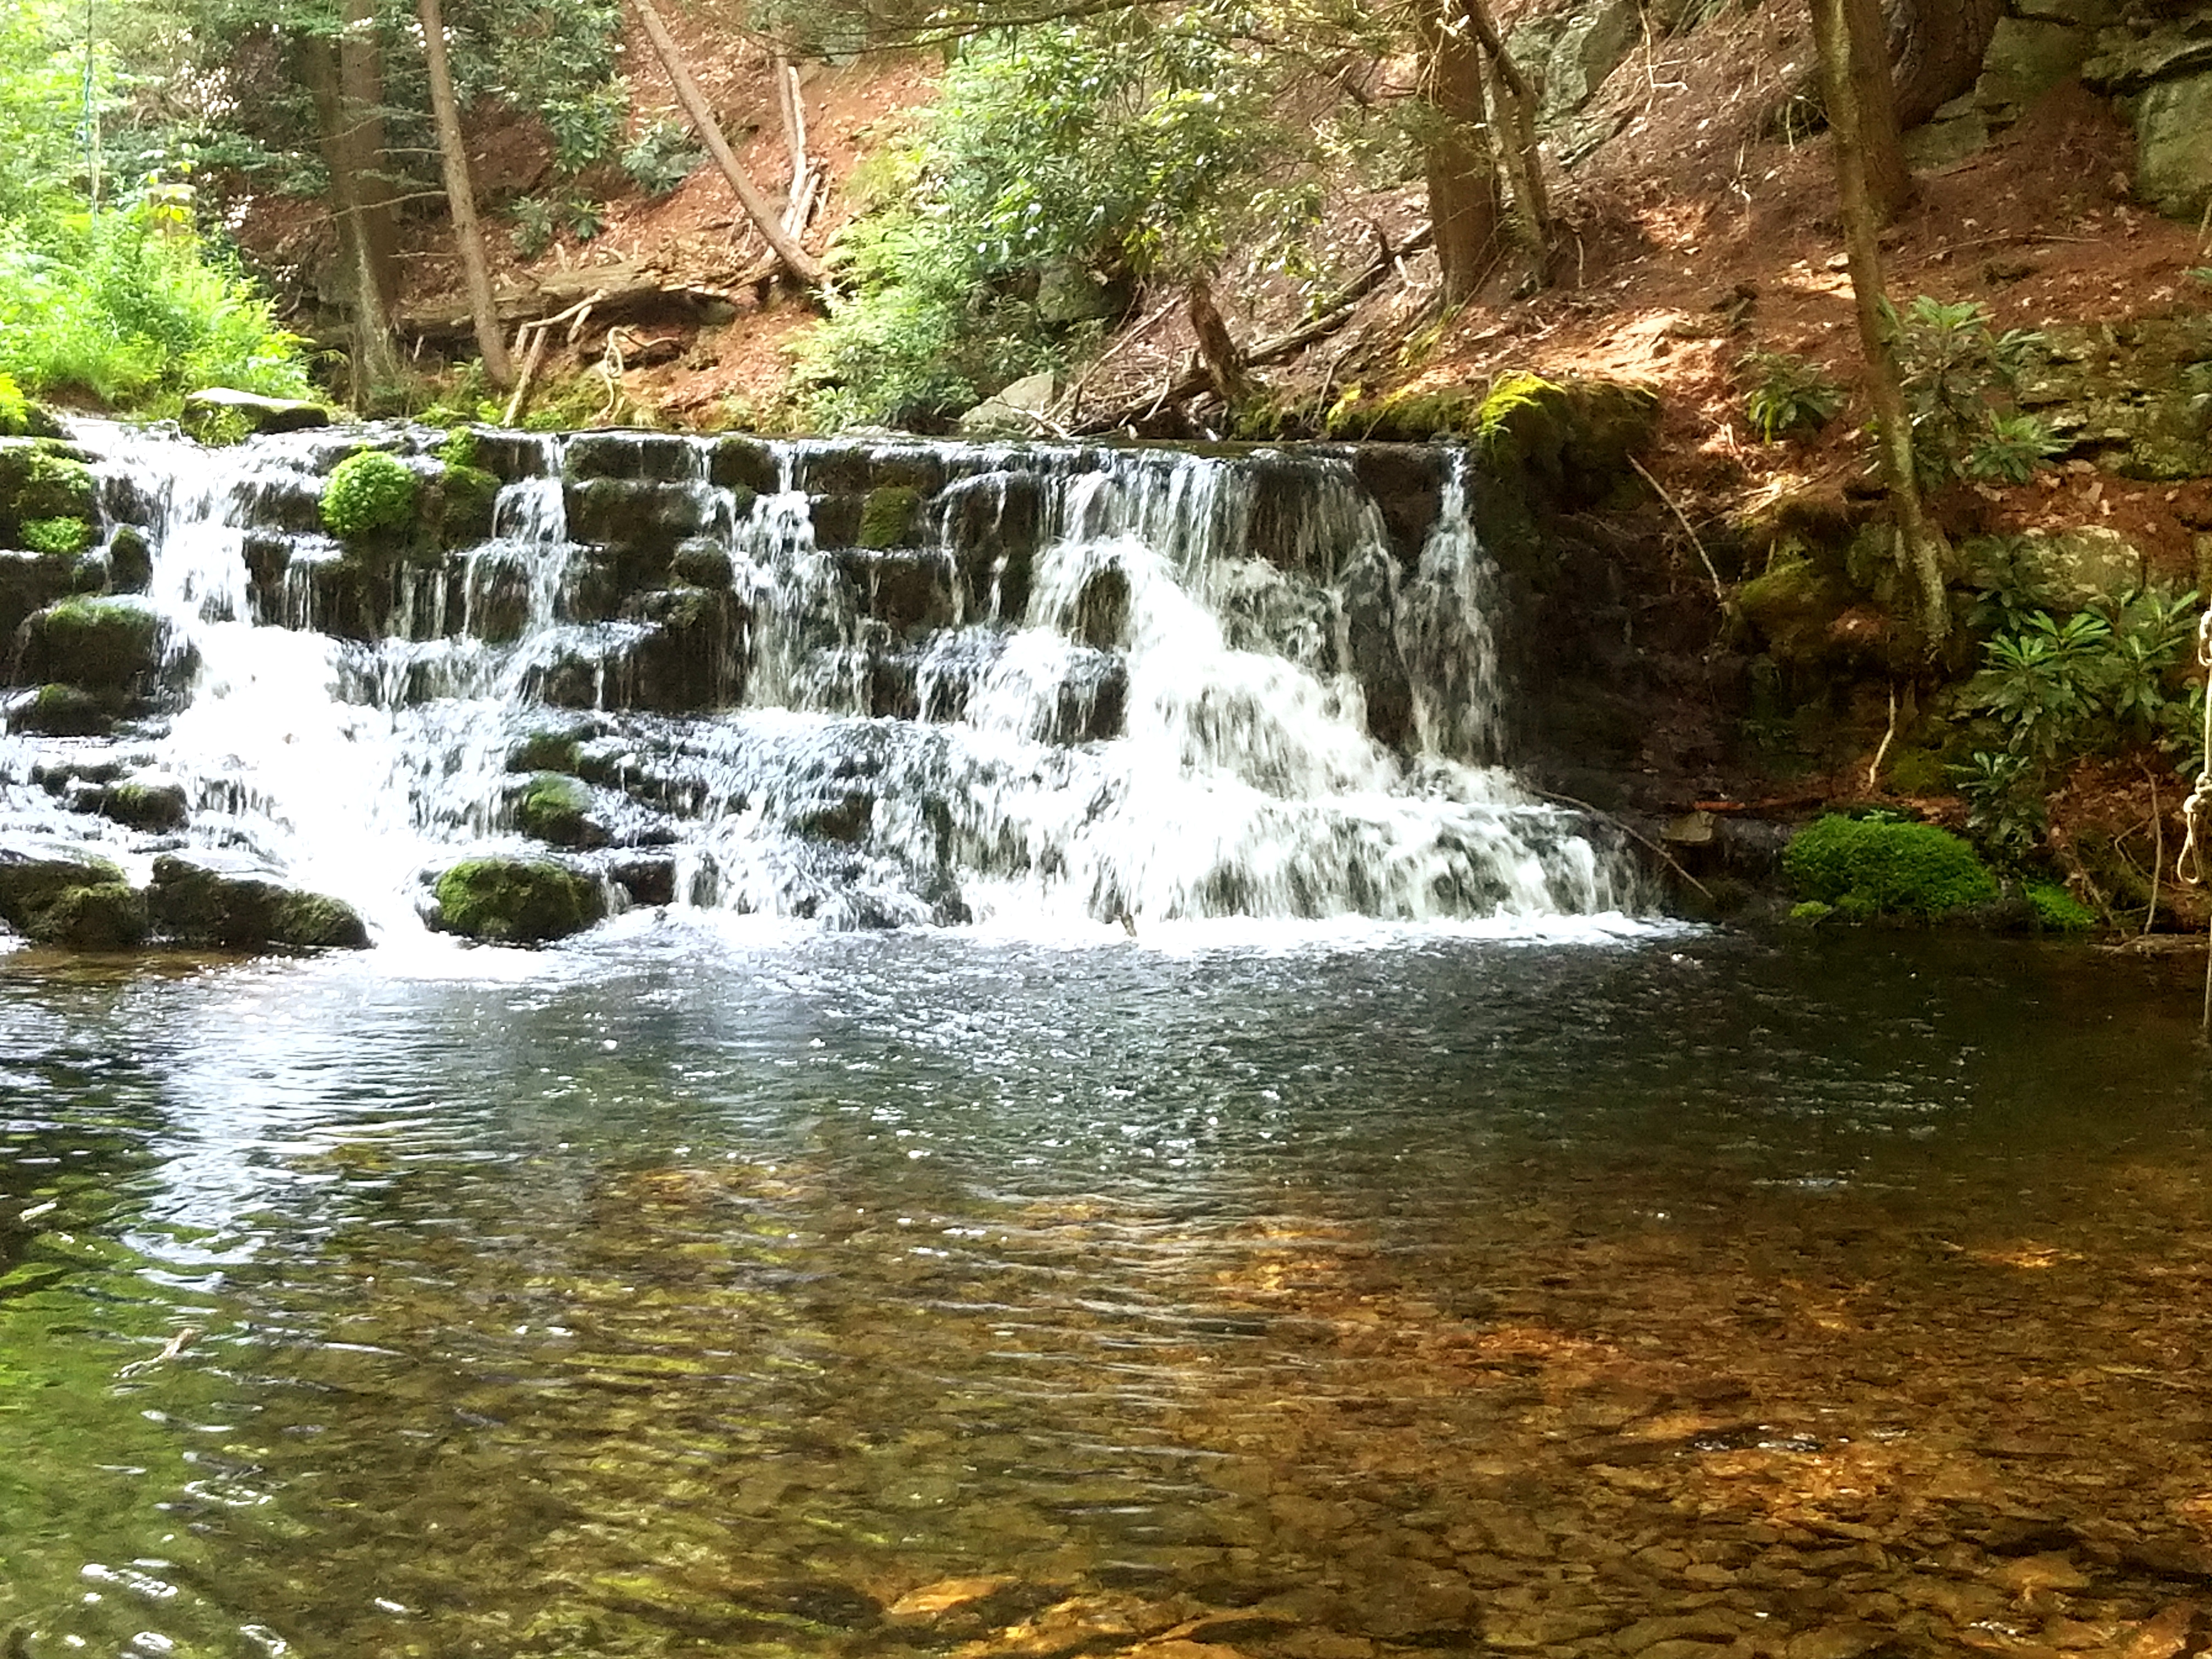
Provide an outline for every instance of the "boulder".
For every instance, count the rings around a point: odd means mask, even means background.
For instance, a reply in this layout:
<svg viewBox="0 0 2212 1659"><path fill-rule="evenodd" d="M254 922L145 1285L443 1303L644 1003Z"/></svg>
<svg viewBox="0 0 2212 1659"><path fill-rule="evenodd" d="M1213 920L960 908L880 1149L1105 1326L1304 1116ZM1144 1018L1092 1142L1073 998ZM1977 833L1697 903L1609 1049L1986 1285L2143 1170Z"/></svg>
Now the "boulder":
<svg viewBox="0 0 2212 1659"><path fill-rule="evenodd" d="M24 525L48 520L73 520L89 523L96 515L95 492L93 473L78 452L46 439L0 439L0 546L21 547Z"/></svg>
<svg viewBox="0 0 2212 1659"><path fill-rule="evenodd" d="M149 929L147 896L118 879L67 888L36 916L26 931L37 942L80 951L126 951L144 944Z"/></svg>
<svg viewBox="0 0 2212 1659"><path fill-rule="evenodd" d="M76 562L66 555L10 549L0 550L0 665L4 665L5 648L28 616L64 599L73 591Z"/></svg>
<svg viewBox="0 0 2212 1659"><path fill-rule="evenodd" d="M2194 222L2212 202L2212 70L2180 79L2162 81L2148 88L2136 103L2135 115L2138 142L2136 191L2165 215Z"/></svg>
<svg viewBox="0 0 2212 1659"><path fill-rule="evenodd" d="M961 415L957 424L960 436L973 438L1002 437L1033 438L1046 431L1045 421L1065 393L1066 383L1057 374L1043 372L1018 379Z"/></svg>
<svg viewBox="0 0 2212 1659"><path fill-rule="evenodd" d="M239 949L283 948L363 948L370 943L367 928L359 915L341 900L302 890L265 866L234 854L198 849L157 857L147 902L155 931L180 944Z"/></svg>
<svg viewBox="0 0 2212 1659"><path fill-rule="evenodd" d="M564 772L548 770L533 775L514 799L515 824L524 834L556 846L580 847L604 843L605 833L589 819L592 799L588 787Z"/></svg>
<svg viewBox="0 0 2212 1659"><path fill-rule="evenodd" d="M181 829L188 820L190 805L184 785L173 778L157 773L137 773L101 789L94 808L102 816L128 828L161 834Z"/></svg>
<svg viewBox="0 0 2212 1659"><path fill-rule="evenodd" d="M195 664L189 653L172 653L172 629L167 618L142 599L132 597L68 599L32 614L18 634L15 653L16 684L61 683L90 690L118 692L131 697L146 697L164 688L177 689L188 682Z"/></svg>
<svg viewBox="0 0 2212 1659"><path fill-rule="evenodd" d="M129 523L116 526L107 547L108 584L118 593L144 593L150 588L153 571L152 551L144 529Z"/></svg>
<svg viewBox="0 0 2212 1659"><path fill-rule="evenodd" d="M35 735L54 737L101 737L111 732L125 710L128 701L118 693L93 691L69 684L46 684L11 706L7 719L8 730Z"/></svg>
<svg viewBox="0 0 2212 1659"><path fill-rule="evenodd" d="M434 928L491 943L525 945L546 943L584 931L605 915L605 897L599 883L589 876L550 860L495 856L464 860L439 874L433 887L436 908L429 921Z"/></svg>
<svg viewBox="0 0 2212 1659"><path fill-rule="evenodd" d="M205 444L223 444L238 441L246 436L307 429L330 425L331 415L325 406L307 400L277 398L226 387L208 387L187 395L178 422L187 434Z"/></svg>
<svg viewBox="0 0 2212 1659"><path fill-rule="evenodd" d="M0 920L21 933L33 933L45 913L70 890L124 884L123 872L112 862L68 843L21 837L0 838Z"/></svg>

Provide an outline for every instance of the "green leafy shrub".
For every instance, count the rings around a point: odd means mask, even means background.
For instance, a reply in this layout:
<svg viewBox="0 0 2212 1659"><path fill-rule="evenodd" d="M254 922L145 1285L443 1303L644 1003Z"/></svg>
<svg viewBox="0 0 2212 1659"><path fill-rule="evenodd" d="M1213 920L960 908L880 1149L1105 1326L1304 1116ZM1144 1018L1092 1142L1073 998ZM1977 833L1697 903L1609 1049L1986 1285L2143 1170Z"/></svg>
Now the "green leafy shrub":
<svg viewBox="0 0 2212 1659"><path fill-rule="evenodd" d="M649 196L659 198L674 191L705 159L702 152L684 126L665 119L656 122L639 135L624 151L620 161L624 170Z"/></svg>
<svg viewBox="0 0 2212 1659"><path fill-rule="evenodd" d="M51 517L27 520L21 526L21 539L24 549L46 555L69 556L82 552L91 544L91 527L83 519L74 517Z"/></svg>
<svg viewBox="0 0 2212 1659"><path fill-rule="evenodd" d="M325 527L342 540L355 541L380 532L401 529L413 520L419 485L414 472L396 458L379 451L361 451L340 462L331 476L321 500L320 511Z"/></svg>
<svg viewBox="0 0 2212 1659"><path fill-rule="evenodd" d="M1834 905L1838 913L1931 918L1995 899L1999 888L1992 873L1966 842L1937 826L1828 815L1798 833L1784 853L1784 867L1801 898Z"/></svg>
<svg viewBox="0 0 2212 1659"><path fill-rule="evenodd" d="M1844 389L1819 366L1790 354L1754 350L1739 360L1738 370L1753 380L1746 398L1746 414L1763 441L1771 443L1793 434L1815 432L1828 423L1840 411L1844 401Z"/></svg>
<svg viewBox="0 0 2212 1659"><path fill-rule="evenodd" d="M1916 473L1924 487L1938 487L1966 475L2024 481L2036 465L2063 448L2039 419L2008 409L2027 355L2043 343L2034 331L1993 331L1987 307L1972 301L1948 303L1921 295L1901 313L1884 301L1883 320L1897 351L1911 427Z"/></svg>
<svg viewBox="0 0 2212 1659"><path fill-rule="evenodd" d="M605 228L605 215L602 204L587 198L573 197L564 200L559 206L558 216L562 228L579 241L588 241L597 237Z"/></svg>
<svg viewBox="0 0 2212 1659"><path fill-rule="evenodd" d="M558 227L556 204L544 198L530 197L517 200L511 210L512 234L516 252L526 259L536 259L550 246Z"/></svg>
<svg viewBox="0 0 2212 1659"><path fill-rule="evenodd" d="M29 401L12 377L4 373L0 373L0 436L20 436L28 430L30 417Z"/></svg>

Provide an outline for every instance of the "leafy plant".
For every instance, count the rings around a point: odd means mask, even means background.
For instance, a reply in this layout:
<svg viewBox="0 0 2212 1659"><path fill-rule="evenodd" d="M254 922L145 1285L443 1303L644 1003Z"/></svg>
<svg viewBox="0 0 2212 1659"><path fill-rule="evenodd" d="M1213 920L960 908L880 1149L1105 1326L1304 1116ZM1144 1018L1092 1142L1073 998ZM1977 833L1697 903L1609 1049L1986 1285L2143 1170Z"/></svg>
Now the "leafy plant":
<svg viewBox="0 0 2212 1659"><path fill-rule="evenodd" d="M1738 370L1754 380L1746 397L1746 414L1763 441L1771 443L1796 433L1817 431L1834 417L1845 402L1843 388L1817 365L1790 354L1755 350L1739 359Z"/></svg>
<svg viewBox="0 0 2212 1659"><path fill-rule="evenodd" d="M579 241L587 241L595 238L605 228L605 216L602 204L586 198L574 197L565 200L559 205L558 216L562 227Z"/></svg>
<svg viewBox="0 0 2212 1659"><path fill-rule="evenodd" d="M1967 832L1977 845L2003 865L2015 866L2029 856L2048 825L2040 773L2024 755L2008 752L1977 751L1966 763L1950 769L1950 775L1967 810Z"/></svg>
<svg viewBox="0 0 2212 1659"><path fill-rule="evenodd" d="M0 435L21 435L28 430L30 412L28 400L11 376L0 372Z"/></svg>
<svg viewBox="0 0 2212 1659"><path fill-rule="evenodd" d="M362 450L345 459L333 470L320 501L320 515L326 529L343 540L355 541L381 531L404 528L414 517L418 486L415 473L395 457L380 451Z"/></svg>
<svg viewBox="0 0 2212 1659"><path fill-rule="evenodd" d="M620 83L606 83L571 96L553 99L541 104L539 111L553 139L556 166L570 175L605 157L612 148L626 110L626 97Z"/></svg>
<svg viewBox="0 0 2212 1659"><path fill-rule="evenodd" d="M2059 448L2040 420L2008 410L2028 354L2042 343L2042 336L2032 331L1993 331L1987 307L1972 301L1945 302L1921 295L1901 313L1884 301L1882 317L1898 354L1911 428L1916 471L1923 486L1938 487L1969 473L2025 479L2035 464Z"/></svg>
<svg viewBox="0 0 2212 1659"><path fill-rule="evenodd" d="M674 191L703 161L704 155L686 127L665 119L656 122L639 135L624 151L620 161L624 170L650 196L659 198Z"/></svg>
<svg viewBox="0 0 2212 1659"><path fill-rule="evenodd" d="M515 201L510 213L515 251L525 259L536 259L550 246L558 227L556 204L544 198L528 197Z"/></svg>

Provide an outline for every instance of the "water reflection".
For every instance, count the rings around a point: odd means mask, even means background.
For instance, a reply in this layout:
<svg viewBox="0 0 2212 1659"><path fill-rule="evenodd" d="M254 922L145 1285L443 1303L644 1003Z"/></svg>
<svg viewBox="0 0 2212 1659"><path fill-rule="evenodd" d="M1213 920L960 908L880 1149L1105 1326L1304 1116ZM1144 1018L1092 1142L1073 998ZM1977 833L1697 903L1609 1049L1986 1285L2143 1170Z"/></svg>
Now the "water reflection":
<svg viewBox="0 0 2212 1659"><path fill-rule="evenodd" d="M1855 1631L1937 1649L2151 1641L2192 1574L2212 1574L2201 1357L2212 1244L2191 996L2154 969L1919 939L1771 945L1694 935L1543 949L1442 937L1380 949L1052 949L935 935L756 941L669 928L546 957L250 964L155 981L49 978L26 956L0 968L0 1356L13 1456L0 1475L0 1623L23 1652L581 1653L967 1651L1036 1659L1182 1641L1265 1659L1362 1659L1412 1645L1644 1652L1670 1642L1855 1655Z"/></svg>

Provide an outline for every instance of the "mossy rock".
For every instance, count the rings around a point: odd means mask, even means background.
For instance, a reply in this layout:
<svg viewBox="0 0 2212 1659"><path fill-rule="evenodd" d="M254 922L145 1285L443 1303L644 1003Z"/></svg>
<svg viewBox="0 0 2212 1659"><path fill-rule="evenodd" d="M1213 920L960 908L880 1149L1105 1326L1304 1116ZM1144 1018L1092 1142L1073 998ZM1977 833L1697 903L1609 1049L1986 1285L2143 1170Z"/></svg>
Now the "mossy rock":
<svg viewBox="0 0 2212 1659"><path fill-rule="evenodd" d="M1841 644L1836 637L1837 623L1858 598L1846 578L1800 557L1779 561L1765 574L1739 586L1734 596L1737 617L1778 664L1791 667L1824 664L1835 656Z"/></svg>
<svg viewBox="0 0 2212 1659"><path fill-rule="evenodd" d="M76 562L72 557L15 550L0 550L0 672L7 668L16 633L28 616L70 595L76 577Z"/></svg>
<svg viewBox="0 0 2212 1659"><path fill-rule="evenodd" d="M178 422L185 434L201 443L212 446L239 442L252 435L305 430L330 425L331 416L328 408L311 401L274 398L230 388L213 387L193 392L185 398Z"/></svg>
<svg viewBox="0 0 2212 1659"><path fill-rule="evenodd" d="M96 809L100 815L125 827L154 833L165 833L182 828L189 818L190 805L183 785L173 779L154 775L138 775L116 782L102 792Z"/></svg>
<svg viewBox="0 0 2212 1659"><path fill-rule="evenodd" d="M91 468L67 447L41 439L0 439L0 546L21 547L23 526L41 520L71 520L89 522L96 517L96 489Z"/></svg>
<svg viewBox="0 0 2212 1659"><path fill-rule="evenodd" d="M449 550L473 547L491 538L501 480L491 472L473 466L448 465L442 469L432 490L426 492L426 512L434 514L434 538L438 544Z"/></svg>
<svg viewBox="0 0 2212 1659"><path fill-rule="evenodd" d="M550 770L537 773L525 787L514 803L515 823L521 832L555 846L581 847L604 842L604 833L588 817L593 799L588 788L570 775Z"/></svg>
<svg viewBox="0 0 2212 1659"><path fill-rule="evenodd" d="M440 875L433 887L437 908L430 925L440 930L491 943L526 945L548 943L586 930L605 915L605 896L593 878L549 860L489 856L459 862Z"/></svg>
<svg viewBox="0 0 2212 1659"><path fill-rule="evenodd" d="M1784 869L1801 899L1831 904L1846 920L1889 916L1929 920L1987 904L1999 896L1997 879L1966 841L1934 825L1829 814L1795 836L1784 854Z"/></svg>
<svg viewBox="0 0 2212 1659"><path fill-rule="evenodd" d="M363 948L370 942L368 929L359 915L341 900L302 890L266 868L225 854L198 851L163 854L155 860L153 883L148 895L150 920L157 933L184 945L254 950L273 947L289 949Z"/></svg>
<svg viewBox="0 0 2212 1659"><path fill-rule="evenodd" d="M20 683L59 682L93 690L112 690L144 697L161 685L179 686L188 681L194 664L188 657L171 657L169 622L140 599L70 599L33 614L24 623L18 639L16 668Z"/></svg>
<svg viewBox="0 0 2212 1659"><path fill-rule="evenodd" d="M416 525L422 482L406 463L384 451L363 449L340 460L324 486L319 509L322 527L351 548L395 545L407 539Z"/></svg>
<svg viewBox="0 0 2212 1659"><path fill-rule="evenodd" d="M2097 915L2078 901L2062 884L2047 881L2032 881L2025 884L2021 893L2040 930L2064 933L2079 933L2089 931L2097 923Z"/></svg>
<svg viewBox="0 0 2212 1659"><path fill-rule="evenodd" d="M696 537L679 544L672 558L669 572L675 584L705 588L730 588L734 581L734 567L730 552L711 537Z"/></svg>
<svg viewBox="0 0 2212 1659"><path fill-rule="evenodd" d="M864 498L856 537L857 545L864 549L884 550L908 544L919 532L922 494L919 489L903 484L874 488Z"/></svg>
<svg viewBox="0 0 2212 1659"><path fill-rule="evenodd" d="M127 594L145 593L151 586L153 570L152 550L145 531L137 526L126 523L117 526L111 536L106 553L110 586L114 592Z"/></svg>
<svg viewBox="0 0 2212 1659"><path fill-rule="evenodd" d="M544 730L532 732L510 747L506 758L506 769L511 773L528 773L576 775L580 759L581 739L570 731Z"/></svg>
<svg viewBox="0 0 2212 1659"><path fill-rule="evenodd" d="M732 491L742 514L757 495L777 493L781 486L781 465L775 449L764 441L748 436L726 435L714 441L708 454L708 477L714 485Z"/></svg>
<svg viewBox="0 0 2212 1659"><path fill-rule="evenodd" d="M52 737L100 737L111 732L127 708L127 700L119 692L97 692L66 684L47 684L9 710L8 729L28 734Z"/></svg>
<svg viewBox="0 0 2212 1659"><path fill-rule="evenodd" d="M36 942L80 951L109 951L132 950L145 942L150 929L146 896L118 879L66 888L35 915L26 932Z"/></svg>
<svg viewBox="0 0 2212 1659"><path fill-rule="evenodd" d="M123 872L111 861L61 843L19 840L0 842L0 920L21 932L32 933L39 917L68 890L124 884Z"/></svg>

